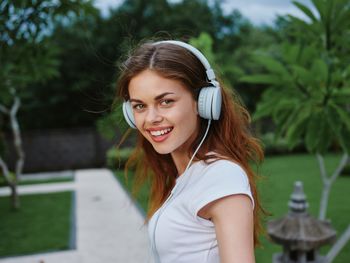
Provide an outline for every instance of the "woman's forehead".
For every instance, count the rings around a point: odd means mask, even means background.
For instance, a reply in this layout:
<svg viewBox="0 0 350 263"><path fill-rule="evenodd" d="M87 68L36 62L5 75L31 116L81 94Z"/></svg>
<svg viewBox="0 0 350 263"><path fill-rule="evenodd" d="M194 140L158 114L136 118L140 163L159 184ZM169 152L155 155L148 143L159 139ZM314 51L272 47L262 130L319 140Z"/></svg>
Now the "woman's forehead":
<svg viewBox="0 0 350 263"><path fill-rule="evenodd" d="M137 97L147 97L151 96L156 97L162 94L167 93L176 95L180 95L184 94L189 93L188 89L178 80L166 78L155 72L151 70L145 70L131 79L129 83L128 89L130 98Z"/></svg>

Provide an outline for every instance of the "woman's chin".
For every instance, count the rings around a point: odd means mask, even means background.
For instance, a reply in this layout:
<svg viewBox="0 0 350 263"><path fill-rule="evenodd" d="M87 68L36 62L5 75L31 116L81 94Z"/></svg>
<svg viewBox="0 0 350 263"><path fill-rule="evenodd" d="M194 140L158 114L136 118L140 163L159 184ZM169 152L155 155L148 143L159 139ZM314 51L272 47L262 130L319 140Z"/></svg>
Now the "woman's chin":
<svg viewBox="0 0 350 263"><path fill-rule="evenodd" d="M157 145L153 145L154 150L158 153L161 154L170 154L173 150L168 147L164 147Z"/></svg>
<svg viewBox="0 0 350 263"><path fill-rule="evenodd" d="M163 155L168 154L172 153L171 152L171 151L163 149L154 148L156 152Z"/></svg>

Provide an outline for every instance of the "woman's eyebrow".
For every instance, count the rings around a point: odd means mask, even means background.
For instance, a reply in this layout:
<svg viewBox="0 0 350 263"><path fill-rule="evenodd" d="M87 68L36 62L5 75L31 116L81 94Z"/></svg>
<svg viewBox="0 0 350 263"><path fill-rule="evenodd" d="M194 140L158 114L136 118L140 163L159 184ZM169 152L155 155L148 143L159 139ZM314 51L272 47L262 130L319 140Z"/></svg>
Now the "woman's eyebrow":
<svg viewBox="0 0 350 263"><path fill-rule="evenodd" d="M136 99L132 99L130 98L129 100L130 102L143 103L143 101L141 100Z"/></svg>
<svg viewBox="0 0 350 263"><path fill-rule="evenodd" d="M170 94L175 94L172 92L166 92L164 93L163 93L155 97L154 100L159 100L166 96Z"/></svg>
<svg viewBox="0 0 350 263"><path fill-rule="evenodd" d="M172 92L166 92L164 93L163 93L159 95L154 98L155 101L159 100L166 96L170 94L176 94ZM130 100L128 101L133 102L141 103L143 102L142 100L130 98Z"/></svg>

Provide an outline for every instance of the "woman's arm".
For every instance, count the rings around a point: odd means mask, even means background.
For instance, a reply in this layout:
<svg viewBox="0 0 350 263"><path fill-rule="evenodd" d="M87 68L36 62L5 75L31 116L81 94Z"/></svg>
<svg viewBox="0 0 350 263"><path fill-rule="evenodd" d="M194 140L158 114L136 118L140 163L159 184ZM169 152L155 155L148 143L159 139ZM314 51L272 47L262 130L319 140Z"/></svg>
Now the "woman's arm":
<svg viewBox="0 0 350 263"><path fill-rule="evenodd" d="M241 194L231 195L212 202L204 207L199 211L198 215L204 218L212 220L214 224L218 243L220 259L220 263L254 263L255 261L254 253L253 222L253 213L252 202L248 196Z"/></svg>

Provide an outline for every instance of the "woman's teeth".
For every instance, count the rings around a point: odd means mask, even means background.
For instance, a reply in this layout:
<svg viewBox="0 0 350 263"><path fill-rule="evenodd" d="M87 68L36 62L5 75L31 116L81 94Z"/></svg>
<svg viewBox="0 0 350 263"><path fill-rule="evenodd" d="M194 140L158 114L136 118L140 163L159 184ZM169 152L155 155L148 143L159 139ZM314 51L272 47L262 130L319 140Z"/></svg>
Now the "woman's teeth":
<svg viewBox="0 0 350 263"><path fill-rule="evenodd" d="M172 129L173 128L167 128L167 129L155 131L150 131L151 135L154 136L160 136L170 132Z"/></svg>

